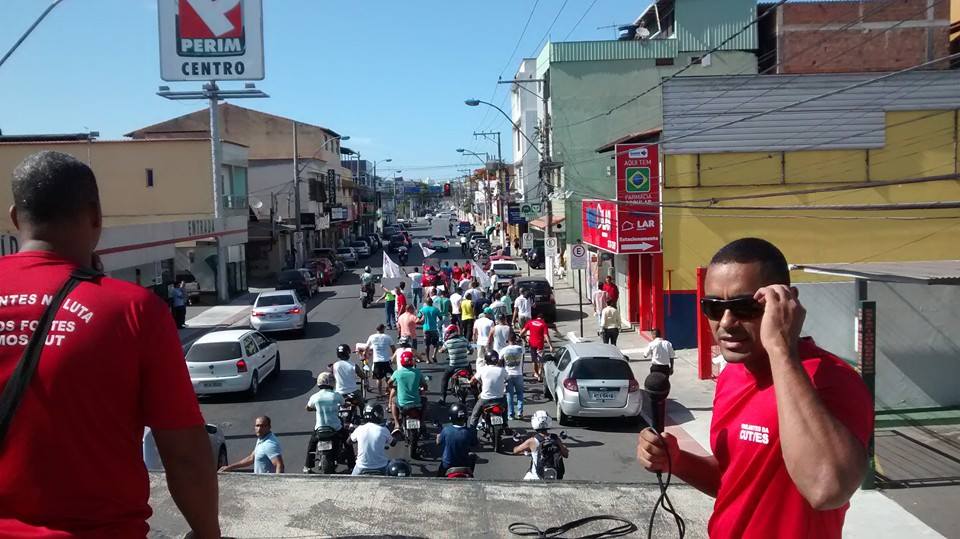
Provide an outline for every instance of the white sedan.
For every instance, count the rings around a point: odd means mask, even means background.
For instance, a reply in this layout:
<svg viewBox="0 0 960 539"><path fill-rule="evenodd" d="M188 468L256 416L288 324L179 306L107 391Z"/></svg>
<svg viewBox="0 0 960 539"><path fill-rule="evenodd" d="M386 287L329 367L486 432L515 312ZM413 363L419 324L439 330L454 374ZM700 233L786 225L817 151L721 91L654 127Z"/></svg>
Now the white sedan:
<svg viewBox="0 0 960 539"><path fill-rule="evenodd" d="M428 247L439 252L448 252L450 247L448 240L443 236L433 236L428 240L427 245Z"/></svg>
<svg viewBox="0 0 960 539"><path fill-rule="evenodd" d="M260 332L283 331L295 331L302 337L306 335L307 313L307 306L299 297L296 291L292 290L262 291L255 300L250 317L250 324L252 328Z"/></svg>
<svg viewBox="0 0 960 539"><path fill-rule="evenodd" d="M518 277L522 275L522 273L519 267L515 262L509 261L494 261L491 266L491 270L495 271L497 276L500 278L507 279Z"/></svg>
<svg viewBox="0 0 960 539"><path fill-rule="evenodd" d="M255 398L259 391L261 382L272 374L280 375L280 355L277 343L256 331L240 329L209 332L202 336L191 346L186 355L187 366L195 392L201 394L244 392L251 398Z"/></svg>

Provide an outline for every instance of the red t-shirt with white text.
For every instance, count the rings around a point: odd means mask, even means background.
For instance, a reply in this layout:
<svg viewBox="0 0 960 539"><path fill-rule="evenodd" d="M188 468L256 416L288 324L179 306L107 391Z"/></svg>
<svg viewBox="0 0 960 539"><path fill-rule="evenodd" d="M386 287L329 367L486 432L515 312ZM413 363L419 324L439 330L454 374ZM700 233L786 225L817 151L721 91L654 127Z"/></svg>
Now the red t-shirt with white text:
<svg viewBox="0 0 960 539"><path fill-rule="evenodd" d="M169 309L153 292L133 284L105 277L92 282L83 282L69 295L55 317L34 376L13 419L0 450L0 536L53 537L144 537L147 532L149 481L143 462L142 445L144 425L159 430L193 427L204 424ZM51 253L35 251L0 257L0 385L6 384L22 354L35 323L58 288L66 281L73 266Z"/></svg>
<svg viewBox="0 0 960 539"><path fill-rule="evenodd" d="M603 290L607 293L608 299L617 302L618 300L619 292L618 288L615 284L609 283L603 283Z"/></svg>
<svg viewBox="0 0 960 539"><path fill-rule="evenodd" d="M721 482L708 529L710 538L840 538L847 505L834 510L817 511L803 498L788 473L781 451L775 390L769 374L757 378L741 364L727 364L717 381L711 429L711 446L721 470ZM825 406L865 447L873 430L873 403L859 374L839 358L817 347L811 338L800 340L799 349L802 365Z"/></svg>
<svg viewBox="0 0 960 539"><path fill-rule="evenodd" d="M545 337L549 329L547 323L541 319L537 318L528 321L523 328L528 331L529 339L529 344L531 348L541 350L544 348L545 342Z"/></svg>

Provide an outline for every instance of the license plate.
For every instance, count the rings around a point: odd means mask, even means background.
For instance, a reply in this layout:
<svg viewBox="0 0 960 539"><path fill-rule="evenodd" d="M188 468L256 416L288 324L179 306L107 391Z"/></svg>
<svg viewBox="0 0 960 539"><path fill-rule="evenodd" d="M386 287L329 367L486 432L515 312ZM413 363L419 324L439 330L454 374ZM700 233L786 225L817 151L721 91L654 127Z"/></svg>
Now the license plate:
<svg viewBox="0 0 960 539"><path fill-rule="evenodd" d="M503 419L501 416L495 415L496 416L491 416L490 421L491 425L502 425L503 423Z"/></svg>
<svg viewBox="0 0 960 539"><path fill-rule="evenodd" d="M407 429L420 429L421 424L419 419L407 419L405 424Z"/></svg>
<svg viewBox="0 0 960 539"><path fill-rule="evenodd" d="M614 400L617 396L617 392L605 391L600 391L598 392L590 392L591 400L598 401L603 401Z"/></svg>
<svg viewBox="0 0 960 539"><path fill-rule="evenodd" d="M462 385L469 385L470 383L470 379L466 378L459 378L458 382Z"/></svg>
<svg viewBox="0 0 960 539"><path fill-rule="evenodd" d="M283 317L285 315L281 314L267 314L266 317L268 319L279 319Z"/></svg>
<svg viewBox="0 0 960 539"><path fill-rule="evenodd" d="M203 387L207 388L222 387L222 382L205 382L204 384L203 382Z"/></svg>
<svg viewBox="0 0 960 539"><path fill-rule="evenodd" d="M317 444L317 450L321 451L325 451L332 450L333 448L333 442L331 441L319 441Z"/></svg>

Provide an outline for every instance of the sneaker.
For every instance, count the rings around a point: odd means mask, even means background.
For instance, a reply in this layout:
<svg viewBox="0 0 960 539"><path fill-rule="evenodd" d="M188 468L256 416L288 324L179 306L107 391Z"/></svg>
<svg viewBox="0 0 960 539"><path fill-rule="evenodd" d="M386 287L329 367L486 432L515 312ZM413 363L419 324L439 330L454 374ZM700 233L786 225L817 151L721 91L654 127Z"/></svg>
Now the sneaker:
<svg viewBox="0 0 960 539"><path fill-rule="evenodd" d="M312 469L305 466L302 469L302 473L307 474L312 472Z"/></svg>
<svg viewBox="0 0 960 539"><path fill-rule="evenodd" d="M397 428L395 428L391 433L392 436L396 438L397 437L402 433L401 429Z"/></svg>

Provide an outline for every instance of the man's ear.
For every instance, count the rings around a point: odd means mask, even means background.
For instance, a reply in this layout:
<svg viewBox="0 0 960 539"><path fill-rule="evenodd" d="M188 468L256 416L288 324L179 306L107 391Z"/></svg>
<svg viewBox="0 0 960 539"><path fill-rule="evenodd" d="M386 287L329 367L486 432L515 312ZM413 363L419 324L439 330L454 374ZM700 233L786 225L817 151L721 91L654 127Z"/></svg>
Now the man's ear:
<svg viewBox="0 0 960 539"><path fill-rule="evenodd" d="M14 226L17 230L20 230L20 226L18 217L18 213L15 205L12 204L9 208L8 212L12 222Z"/></svg>

